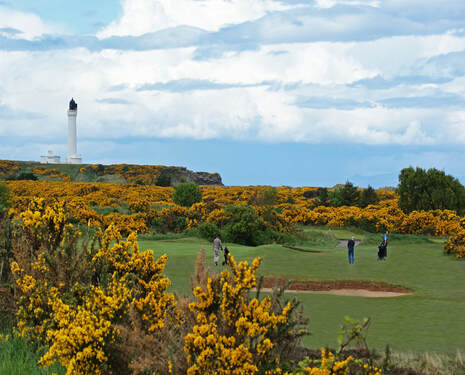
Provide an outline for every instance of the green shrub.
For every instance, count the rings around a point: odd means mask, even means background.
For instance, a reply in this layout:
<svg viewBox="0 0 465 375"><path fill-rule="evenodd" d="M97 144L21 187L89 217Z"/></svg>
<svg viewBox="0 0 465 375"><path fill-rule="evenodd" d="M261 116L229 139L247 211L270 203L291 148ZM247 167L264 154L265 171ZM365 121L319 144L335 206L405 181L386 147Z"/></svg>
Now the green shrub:
<svg viewBox="0 0 465 375"><path fill-rule="evenodd" d="M202 193L199 187L194 183L181 183L176 186L173 195L173 201L178 205L186 207L191 207L195 203L202 201Z"/></svg>
<svg viewBox="0 0 465 375"><path fill-rule="evenodd" d="M367 188L362 191L360 198L359 206L363 208L369 205L373 204L377 204L379 201L379 199L375 190L369 185Z"/></svg>
<svg viewBox="0 0 465 375"><path fill-rule="evenodd" d="M199 224L197 229L201 237L206 239L210 241L212 241L216 236L221 235L221 230L214 224L208 222L204 222L200 224Z"/></svg>
<svg viewBox="0 0 465 375"><path fill-rule="evenodd" d="M329 195L331 201L331 205L336 207L345 206L353 206L357 205L360 197L360 194L356 186L354 186L351 182L347 181L342 187L334 189Z"/></svg>
<svg viewBox="0 0 465 375"><path fill-rule="evenodd" d="M38 180L37 176L34 173L30 172L21 172L17 175L14 175L7 177L7 180L34 180L34 181Z"/></svg>
<svg viewBox="0 0 465 375"><path fill-rule="evenodd" d="M272 233L258 216L253 208L245 205L239 206L230 205L225 208L225 212L230 218L229 222L223 227L227 242L232 242L245 245L257 246L272 241L271 237Z"/></svg>
<svg viewBox="0 0 465 375"><path fill-rule="evenodd" d="M160 174L160 175L157 179L155 184L158 186L164 187L168 187L171 186L171 177L169 173L164 172Z"/></svg>

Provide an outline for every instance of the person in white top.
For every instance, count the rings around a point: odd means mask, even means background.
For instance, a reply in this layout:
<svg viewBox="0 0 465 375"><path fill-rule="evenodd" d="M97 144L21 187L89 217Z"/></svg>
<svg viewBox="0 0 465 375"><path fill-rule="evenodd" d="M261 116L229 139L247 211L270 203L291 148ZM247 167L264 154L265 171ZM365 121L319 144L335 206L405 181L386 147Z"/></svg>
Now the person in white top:
<svg viewBox="0 0 465 375"><path fill-rule="evenodd" d="M220 254L220 250L223 251L222 244L219 234L214 240L213 243L214 261L215 265L218 265L219 258Z"/></svg>

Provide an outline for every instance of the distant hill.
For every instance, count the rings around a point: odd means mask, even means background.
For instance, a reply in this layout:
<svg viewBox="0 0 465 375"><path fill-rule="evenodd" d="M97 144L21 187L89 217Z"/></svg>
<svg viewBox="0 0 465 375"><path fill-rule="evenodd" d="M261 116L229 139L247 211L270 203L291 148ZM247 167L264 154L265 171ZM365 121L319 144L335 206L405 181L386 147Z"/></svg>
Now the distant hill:
<svg viewBox="0 0 465 375"><path fill-rule="evenodd" d="M184 167L167 166L157 165L142 165L120 164L107 165L97 164L81 164L77 165L69 164L41 164L37 162L14 161L0 160L0 179L7 180L38 180L61 181L92 182L103 182L146 185L171 186L181 182L193 182L199 185L214 185L223 186L221 177L218 173L198 172L191 171Z"/></svg>

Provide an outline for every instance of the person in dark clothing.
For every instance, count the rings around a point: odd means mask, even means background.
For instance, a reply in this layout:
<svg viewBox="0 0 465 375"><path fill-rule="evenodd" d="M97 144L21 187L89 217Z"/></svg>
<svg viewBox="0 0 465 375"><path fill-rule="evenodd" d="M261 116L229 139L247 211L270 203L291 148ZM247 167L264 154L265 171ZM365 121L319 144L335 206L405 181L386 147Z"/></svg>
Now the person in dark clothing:
<svg viewBox="0 0 465 375"><path fill-rule="evenodd" d="M354 262L354 248L355 244L354 237L352 237L348 242L347 247L348 245L348 254L349 264L353 264Z"/></svg>
<svg viewBox="0 0 465 375"><path fill-rule="evenodd" d="M224 261L222 263L223 266L229 264L229 256L230 252L228 248L226 246L224 249Z"/></svg>
<svg viewBox="0 0 465 375"><path fill-rule="evenodd" d="M386 248L385 246L385 242L384 240L379 244L378 249L378 260L384 260L385 256L384 256Z"/></svg>

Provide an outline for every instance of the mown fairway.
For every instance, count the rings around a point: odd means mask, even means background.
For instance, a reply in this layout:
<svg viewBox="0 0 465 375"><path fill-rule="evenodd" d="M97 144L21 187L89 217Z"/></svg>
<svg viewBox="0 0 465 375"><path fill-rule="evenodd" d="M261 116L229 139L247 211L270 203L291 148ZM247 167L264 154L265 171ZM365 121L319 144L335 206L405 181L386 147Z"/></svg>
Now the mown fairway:
<svg viewBox="0 0 465 375"><path fill-rule="evenodd" d="M406 287L415 291L413 295L391 298L369 298L315 294L298 294L310 319L311 336L306 339L306 344L312 347L335 346L339 327L345 315L355 318L372 317L372 324L369 331L369 344L382 350L387 343L395 350L452 352L465 346L465 264L451 256L442 255L442 240L421 236L395 235L390 236L388 259L384 261L377 261L377 247L382 235L343 229L304 228L305 238L296 247L323 251L319 253L300 252L277 245L267 245L254 248L231 244L227 244L236 260L250 260L257 256L264 258L259 274L279 276L288 279L321 279L325 280L346 279L381 281ZM169 255L166 273L172 279L172 289L182 294L190 293L189 280L194 268L195 259L200 248L206 247L207 263L211 269L222 268L214 266L211 243L193 238L183 238L175 240L139 240L141 247L154 249L156 255L165 252ZM349 238L352 234L363 241L355 249L355 265L348 265L346 248L336 247L337 238Z"/></svg>

